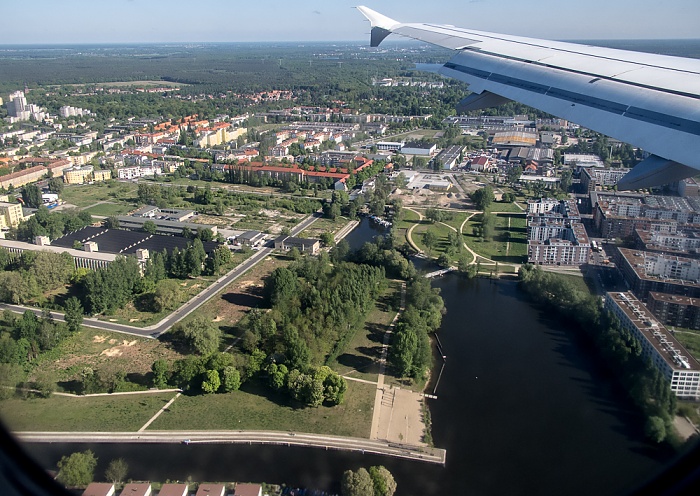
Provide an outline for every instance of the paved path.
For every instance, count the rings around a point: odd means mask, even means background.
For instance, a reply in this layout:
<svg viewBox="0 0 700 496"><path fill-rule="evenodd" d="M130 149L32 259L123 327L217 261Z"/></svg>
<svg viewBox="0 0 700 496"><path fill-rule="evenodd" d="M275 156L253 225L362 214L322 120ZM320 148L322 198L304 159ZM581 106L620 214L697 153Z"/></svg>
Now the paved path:
<svg viewBox="0 0 700 496"><path fill-rule="evenodd" d="M389 340L392 334L392 330L401 313L405 309L406 293L406 287L404 282L402 289L401 307L391 324L389 330L385 333L380 363L380 367L373 411L370 439L396 443L427 447L423 439L426 426L423 416L423 394L384 384L384 377Z"/></svg>
<svg viewBox="0 0 700 496"><path fill-rule="evenodd" d="M138 432L142 432L146 430L166 409L168 409L181 394L181 392L179 392L167 403L155 414L140 428Z"/></svg>
<svg viewBox="0 0 700 496"><path fill-rule="evenodd" d="M411 247L419 253L423 253L423 252L412 239L412 230L419 224L414 224L407 230L406 235L407 240ZM419 223L423 218L423 214L420 212L409 207L403 207L415 213L419 216Z"/></svg>
<svg viewBox="0 0 700 496"><path fill-rule="evenodd" d="M94 318L85 318L82 325L102 330L116 332L154 339L167 331L176 323L194 311L239 277L268 256L272 251L273 247L264 247L199 293L172 313L167 316L157 323L148 326L140 327L104 321ZM40 317L44 309L34 307L30 307L0 303L0 310L8 309L17 313L24 313L27 309L33 312ZM308 227L322 215L317 212L296 225L290 232L293 237ZM51 311L51 315L55 320L64 321L63 313Z"/></svg>
<svg viewBox="0 0 700 496"><path fill-rule="evenodd" d="M16 437L25 442L44 443L71 442L90 443L155 443L206 444L222 443L239 444L262 444L288 446L301 446L357 452L364 454L377 454L445 465L446 450L424 446L414 446L406 444L385 441L337 436L276 431L144 431L140 432L80 432L76 433L62 432L15 432Z"/></svg>

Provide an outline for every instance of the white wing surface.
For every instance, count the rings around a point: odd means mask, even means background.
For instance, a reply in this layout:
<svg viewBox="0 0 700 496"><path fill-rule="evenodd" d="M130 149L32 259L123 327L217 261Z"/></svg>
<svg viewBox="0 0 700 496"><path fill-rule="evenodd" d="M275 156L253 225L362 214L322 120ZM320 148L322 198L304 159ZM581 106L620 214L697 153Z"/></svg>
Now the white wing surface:
<svg viewBox="0 0 700 496"><path fill-rule="evenodd" d="M365 7L357 8L371 22L371 46L377 46L389 34L393 33L455 50L456 54L441 68L440 73L466 82L474 93L460 103L459 110L472 110L515 100L642 148L653 155L638 165L619 182L619 189L636 189L668 183L700 173L700 60L643 53L485 32L444 25L421 23L401 23Z"/></svg>

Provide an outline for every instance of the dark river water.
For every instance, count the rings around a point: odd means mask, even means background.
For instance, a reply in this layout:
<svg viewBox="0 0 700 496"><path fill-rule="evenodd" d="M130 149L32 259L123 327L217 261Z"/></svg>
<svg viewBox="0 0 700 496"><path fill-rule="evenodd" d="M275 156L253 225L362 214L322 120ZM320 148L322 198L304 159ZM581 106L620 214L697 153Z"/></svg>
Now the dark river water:
<svg viewBox="0 0 700 496"><path fill-rule="evenodd" d="M435 445L447 449L446 467L381 457L305 448L266 447L222 445L96 445L76 444L28 445L28 449L44 466L53 468L61 455L90 447L100 459L99 475L110 460L119 456L128 459L131 478L157 480L172 479L262 481L337 491L342 471L382 463L396 476L399 495L617 495L633 489L660 470L672 454L644 440L640 418L596 361L590 349L572 337L565 323L553 319L528 303L513 281L465 280L453 275L436 280L448 309L439 333L447 359L435 400L430 400ZM348 240L355 247L376 232L365 219Z"/></svg>

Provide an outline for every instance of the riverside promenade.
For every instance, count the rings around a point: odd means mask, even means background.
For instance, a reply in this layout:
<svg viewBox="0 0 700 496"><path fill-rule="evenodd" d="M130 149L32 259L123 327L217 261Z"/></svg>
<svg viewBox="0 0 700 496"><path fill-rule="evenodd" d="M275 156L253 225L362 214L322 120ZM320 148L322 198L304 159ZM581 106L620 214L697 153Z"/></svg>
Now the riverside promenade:
<svg viewBox="0 0 700 496"><path fill-rule="evenodd" d="M249 444L310 447L323 449L348 451L365 454L374 454L444 465L446 460L446 451L442 449L377 440L327 435L276 431L144 431L140 432L14 432L15 437L24 442L39 443L167 443L188 444Z"/></svg>

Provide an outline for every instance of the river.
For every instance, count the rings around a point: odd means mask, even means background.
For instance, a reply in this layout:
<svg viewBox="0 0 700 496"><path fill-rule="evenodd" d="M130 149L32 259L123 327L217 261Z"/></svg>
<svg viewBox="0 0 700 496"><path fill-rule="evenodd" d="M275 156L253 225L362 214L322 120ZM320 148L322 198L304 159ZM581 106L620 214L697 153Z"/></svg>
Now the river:
<svg viewBox="0 0 700 496"><path fill-rule="evenodd" d="M396 476L400 495L533 495L614 495L635 487L661 469L672 454L643 440L641 419L597 362L592 351L572 337L563 324L530 305L513 281L466 280L452 274L433 283L440 288L448 310L439 333L448 360L437 390L438 399L429 401L433 422L433 436L436 446L447 449L447 464L443 467L383 457L304 448L215 445L137 445L33 444L26 447L45 466L53 468L60 455L90 447L100 459L99 474L112 458L123 457L129 461L131 478L156 480L175 479L264 481L338 491L338 480L344 470L382 463ZM354 248L380 231L365 220L347 239Z"/></svg>

